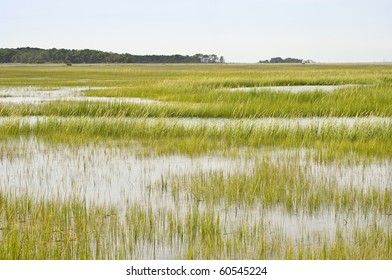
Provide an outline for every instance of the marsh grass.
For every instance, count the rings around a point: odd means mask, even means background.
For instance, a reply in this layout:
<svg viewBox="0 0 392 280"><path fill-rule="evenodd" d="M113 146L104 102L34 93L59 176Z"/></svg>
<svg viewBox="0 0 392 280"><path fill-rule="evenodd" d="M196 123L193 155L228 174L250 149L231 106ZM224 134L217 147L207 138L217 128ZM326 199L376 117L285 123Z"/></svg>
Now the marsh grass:
<svg viewBox="0 0 392 280"><path fill-rule="evenodd" d="M81 87L105 87L105 89L95 89L84 92L88 96L115 97L137 97L166 102L162 104L103 104L99 102L53 102L49 104L31 105L20 105L0 104L0 116L30 115L64 116L161 117L241 118L246 117L303 117L318 116L322 117L333 116L339 117L358 116L392 116L392 109L389 105L392 101L392 82L390 78L392 71L391 65L330 65L282 66L254 65L250 66L240 65L123 65L79 66L70 68L53 66L16 66L0 66L1 81L0 86L7 87L33 86L38 88ZM360 87L343 88L329 93L319 91L295 93L265 91L232 92L228 89L240 87L308 85L343 85L345 84L367 85Z"/></svg>
<svg viewBox="0 0 392 280"><path fill-rule="evenodd" d="M318 92L288 93L278 93L269 91L263 92L231 92L223 90L206 92L196 90L194 94L190 93L185 90L170 98L171 93L147 94L140 90L134 94L126 95L128 97L146 98L159 101L164 101L164 103L146 104L133 104L125 103L58 101L41 104L0 104L0 116L40 116L119 117L188 117L211 118L251 118L274 117L354 117L373 116L388 117L392 116L392 109L390 105L392 101L392 86L368 86L368 87L340 89L330 93ZM110 94L118 89L107 89L105 96L119 97L115 94ZM98 91L94 90L91 95L96 96Z"/></svg>
<svg viewBox="0 0 392 280"><path fill-rule="evenodd" d="M309 232L301 241L283 235L280 231L270 227L268 223L260 221L252 225L245 221L237 226L234 231L227 232L222 225L219 215L212 210L202 211L196 208L189 208L187 213L183 218L172 211L163 209L153 210L137 204L128 204L124 212L115 207L92 205L87 208L85 202L79 198L46 200L32 197L26 194L18 197L1 192L0 198L1 222L0 259L142 259L151 258L209 259L390 259L391 241L390 229L377 222L365 228L355 225L351 227L341 226L336 228L332 240L324 232ZM166 248L164 252L160 251L163 245Z"/></svg>
<svg viewBox="0 0 392 280"><path fill-rule="evenodd" d="M328 151L318 155L326 158L345 154L355 152L363 155L384 157L392 154L392 124L354 124L353 126L328 124L323 125L313 124L306 126L292 126L273 124L266 126L247 125L246 121L240 124L217 126L203 125L187 126L180 123L170 122L160 119L152 123L145 120L133 120L125 121L121 119L93 119L77 118L60 120L55 118L51 118L44 120L39 120L34 125L17 120L0 123L0 131L3 139L10 137L17 137L21 135L34 135L52 141L68 141L81 143L86 142L103 140L120 139L124 141L139 141L144 145L154 149L161 153L170 153L177 152L191 154L198 154L219 150L232 150L233 148L270 146L291 147L310 147L321 150Z"/></svg>
<svg viewBox="0 0 392 280"><path fill-rule="evenodd" d="M294 159L285 163L275 163L269 159L265 159L258 163L249 172L237 172L226 174L220 171L201 173L174 179L172 183L174 195L179 195L175 192L185 191L189 193L191 198L198 201L203 201L208 205L217 205L221 204L243 206L261 205L265 209L278 206L285 208L290 213L296 213L300 212L313 213L325 209L333 209L338 213L360 209L371 209L380 213L392 213L392 192L388 189L365 189L348 187L338 188L332 183L313 180Z"/></svg>
<svg viewBox="0 0 392 280"><path fill-rule="evenodd" d="M231 87L242 87L270 85L316 85L339 84L387 84L392 82L390 78L391 66L386 65L277 65L154 65L76 65L71 68L59 65L39 65L33 66L29 65L21 66L4 65L0 67L0 72L2 77L1 86L20 86L26 84L42 87L55 86L74 86L83 84L89 86L112 86L116 85L122 87L130 86L163 84L167 85L184 83L191 84L196 79L200 85L212 88Z"/></svg>

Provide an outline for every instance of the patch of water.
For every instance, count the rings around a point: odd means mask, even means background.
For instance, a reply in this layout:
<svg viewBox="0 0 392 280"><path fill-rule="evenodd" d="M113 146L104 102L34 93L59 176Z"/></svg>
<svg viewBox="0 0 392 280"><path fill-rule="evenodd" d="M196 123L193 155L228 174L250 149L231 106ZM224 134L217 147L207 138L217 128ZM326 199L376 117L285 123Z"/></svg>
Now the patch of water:
<svg viewBox="0 0 392 280"><path fill-rule="evenodd" d="M304 174L314 186L321 185L327 185L338 188L360 189L364 190L371 189L388 189L392 187L392 160L387 158L377 158L369 159L357 158L351 161L349 158L343 159L343 162L335 161L331 160L326 162L317 160L314 150L305 148L297 149L276 149L271 152L271 160L278 164L287 164L288 161L292 165L298 166L298 170Z"/></svg>
<svg viewBox="0 0 392 280"><path fill-rule="evenodd" d="M254 91L265 91L284 92L297 93L311 91L317 91L330 92L336 90L345 88L358 87L362 86L364 85L347 84L345 85L313 85L291 86L274 86L252 87L247 87L231 88L230 91L241 91L245 92Z"/></svg>
<svg viewBox="0 0 392 280"><path fill-rule="evenodd" d="M89 102L134 103L151 103L158 102L153 100L140 98L127 98L123 97L119 98L109 97L104 97L84 96L83 92L87 90L102 89L104 88L88 87L65 87L61 88L45 89L33 87L18 87L14 88L0 88L0 103L17 104L37 104L58 101L85 101Z"/></svg>
<svg viewBox="0 0 392 280"><path fill-rule="evenodd" d="M285 209L277 205L276 207L264 208L263 208L261 204L254 206L231 206L228 208L224 206L217 207L216 212L220 214L221 223L227 234L234 234L238 228L239 225L244 224L254 225L262 221L265 227L266 235L271 236L276 236L281 230L285 236L293 236L297 237L301 236L305 233L318 231L325 233L329 236L333 236L337 225L343 221L342 217L333 211L327 210L318 211L317 213L296 212L296 213L289 212ZM225 212L221 210L225 208Z"/></svg>
<svg viewBox="0 0 392 280"><path fill-rule="evenodd" d="M310 162L307 166L305 170L316 182L320 182L332 185L341 188L368 189L390 189L392 186L392 162L389 160L374 160L374 161L367 163L362 162L353 164L340 165L333 163L328 164L324 163Z"/></svg>

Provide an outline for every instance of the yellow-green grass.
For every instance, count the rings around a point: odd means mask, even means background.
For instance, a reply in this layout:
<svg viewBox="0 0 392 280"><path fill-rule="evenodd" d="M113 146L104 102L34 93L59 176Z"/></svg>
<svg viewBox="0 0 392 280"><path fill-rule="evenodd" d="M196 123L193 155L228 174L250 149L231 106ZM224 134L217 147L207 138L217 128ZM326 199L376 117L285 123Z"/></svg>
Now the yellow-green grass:
<svg viewBox="0 0 392 280"><path fill-rule="evenodd" d="M202 201L208 205L244 206L260 205L266 209L278 206L285 208L289 213L313 213L325 209L332 209L338 213L350 212L357 209L366 209L371 213L375 212L387 214L392 213L392 190L373 186L366 188L355 186L349 186L339 187L337 183L324 180L315 180L299 161L298 156L287 156L279 161L274 160L267 156L257 161L255 165L250 165L249 171L235 171L228 173L221 171L200 172L195 174L188 174L168 180L173 192L174 198L185 189L193 201Z"/></svg>
<svg viewBox="0 0 392 280"><path fill-rule="evenodd" d="M141 90L132 97L153 98L162 102L144 104L130 103L119 103L76 101L55 101L50 103L36 104L0 104L0 116L53 116L128 117L188 117L211 118L251 118L274 117L360 117L373 116L388 117L392 116L392 86L377 86L378 87L349 88L341 89L331 93L317 92L292 93L260 92L241 92L213 91L203 96L202 91L196 91L199 93L194 97L187 97L193 100L180 100L176 96L171 98L165 93L156 97L146 96ZM185 90L181 92L185 97L191 95ZM110 95L111 89L106 89L104 94ZM90 94L95 94L95 90Z"/></svg>
<svg viewBox="0 0 392 280"><path fill-rule="evenodd" d="M0 192L1 226L0 259L112 259L173 258L188 259L389 259L391 250L391 233L389 228L376 221L366 227L356 225L350 221L350 226L341 225L336 228L332 238L325 232L310 232L299 239L289 236L284 236L278 229L270 227L261 216L259 221L253 224L246 221L242 222L230 232L226 231L219 214L210 209L205 212L191 207L184 217L170 210L164 209L154 210L150 207L142 207L138 204L127 204L125 210L121 211L115 207L92 205L86 208L86 202L79 198L45 200L31 197L27 195L17 196Z"/></svg>
<svg viewBox="0 0 392 280"><path fill-rule="evenodd" d="M190 86L201 85L214 88L248 86L275 85L305 85L315 84L319 85L338 84L387 84L392 82L390 77L392 65L344 65L340 64L332 65L204 65L152 65L77 65L70 67L59 65L26 65L16 66L4 65L0 67L1 78L0 86L16 86L29 85L42 87L75 86L147 86L151 87L164 83L168 85L182 85L186 84Z"/></svg>
<svg viewBox="0 0 392 280"><path fill-rule="evenodd" d="M388 157L392 156L392 127L391 123L367 124L357 124L350 126L342 124L327 124L323 125L313 124L305 126L298 125L294 126L275 124L264 126L249 125L245 121L239 124L218 126L207 124L203 125L187 126L177 122L171 123L162 118L155 122L149 122L145 120L129 120L121 118L115 119L100 118L96 119L77 118L65 119L50 118L45 120L40 120L33 124L29 124L18 120L8 121L0 124L1 139L23 135L35 135L53 141L65 140L84 143L100 140L119 139L123 141L137 140L149 148L171 153L176 152L192 154L206 153L211 151L237 149L243 147L277 146L284 147L310 147L321 151L320 156L329 155L322 150L335 151L336 155L353 152L369 156Z"/></svg>

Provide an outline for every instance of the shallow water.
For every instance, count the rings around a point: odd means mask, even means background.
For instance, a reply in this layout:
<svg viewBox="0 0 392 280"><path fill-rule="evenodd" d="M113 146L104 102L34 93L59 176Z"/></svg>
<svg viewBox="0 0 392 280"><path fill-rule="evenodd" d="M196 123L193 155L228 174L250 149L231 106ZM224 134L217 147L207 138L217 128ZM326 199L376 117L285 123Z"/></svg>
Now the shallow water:
<svg viewBox="0 0 392 280"><path fill-rule="evenodd" d="M359 87L362 85L347 84L345 85L313 85L291 86L275 86L253 87L249 87L231 88L230 91L246 91L244 92L253 91L265 91L286 92L297 93L309 91L320 91L329 92L340 89L354 87Z"/></svg>
<svg viewBox="0 0 392 280"><path fill-rule="evenodd" d="M375 160L369 163L360 163L343 165L333 164L310 163L306 169L307 173L313 177L317 181L334 185L341 188L368 189L389 189L392 185L392 162L389 160Z"/></svg>
<svg viewBox="0 0 392 280"><path fill-rule="evenodd" d="M140 98L125 98L103 97L96 97L84 96L83 92L87 90L102 89L104 88L86 87L65 87L61 88L45 89L33 87L16 87L12 88L0 88L0 103L19 104L36 104L57 101L79 101L94 102L139 103L151 103L158 102L153 100Z"/></svg>
<svg viewBox="0 0 392 280"><path fill-rule="evenodd" d="M116 203L121 201L125 198L137 201L151 195L151 189L153 185L170 176L202 171L224 170L228 171L234 169L245 168L244 163L233 159L216 156L207 156L191 157L180 155L142 157L137 154L137 144L133 147L109 147L89 145L80 147L72 147L58 144L52 145L35 138L29 138L0 143L7 150L1 150L0 173L0 188L22 194L26 190L35 194L41 194L48 197L55 195L67 196L75 194L81 195L89 201ZM156 198L161 199L160 193Z"/></svg>

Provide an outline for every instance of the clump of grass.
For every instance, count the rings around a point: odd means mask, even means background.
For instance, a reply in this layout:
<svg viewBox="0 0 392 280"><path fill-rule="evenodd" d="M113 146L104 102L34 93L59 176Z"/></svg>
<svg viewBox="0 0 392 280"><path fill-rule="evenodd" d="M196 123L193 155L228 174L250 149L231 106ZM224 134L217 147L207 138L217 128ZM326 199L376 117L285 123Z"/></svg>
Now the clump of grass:
<svg viewBox="0 0 392 280"><path fill-rule="evenodd" d="M292 156L288 156L283 160L276 162L267 156L250 168L250 170L229 172L217 171L200 172L196 174L172 178L173 196L177 197L179 192L187 192L193 201L203 201L209 205L219 205L223 203L229 206L233 205L244 206L260 205L266 209L279 206L284 208L291 213L305 212L312 213L325 209L333 209L337 212L348 211L353 211L358 208L369 209L383 213L388 213L392 211L392 192L388 189L365 189L348 187L340 188L332 181L316 180L311 177L299 162L299 158Z"/></svg>

